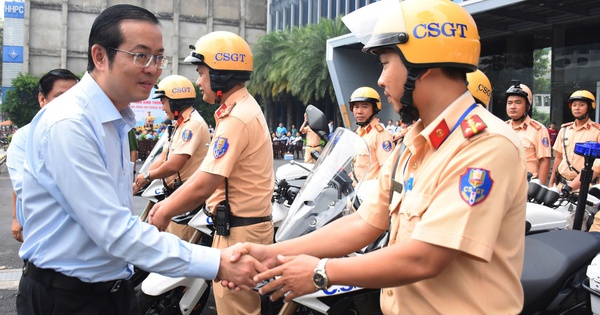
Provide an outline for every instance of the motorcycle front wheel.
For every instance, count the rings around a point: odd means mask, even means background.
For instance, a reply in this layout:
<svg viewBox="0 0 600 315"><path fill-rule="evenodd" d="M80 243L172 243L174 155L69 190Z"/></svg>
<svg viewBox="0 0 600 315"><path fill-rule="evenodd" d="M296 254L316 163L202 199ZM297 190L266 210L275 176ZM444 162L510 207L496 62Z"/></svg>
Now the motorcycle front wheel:
<svg viewBox="0 0 600 315"><path fill-rule="evenodd" d="M182 315L181 311L179 307L179 302L185 293L187 288L185 287L179 287L157 296L147 295L141 290L136 293L136 297L138 301L138 315ZM212 288L209 286L202 295L190 314L193 315L200 315L207 303Z"/></svg>

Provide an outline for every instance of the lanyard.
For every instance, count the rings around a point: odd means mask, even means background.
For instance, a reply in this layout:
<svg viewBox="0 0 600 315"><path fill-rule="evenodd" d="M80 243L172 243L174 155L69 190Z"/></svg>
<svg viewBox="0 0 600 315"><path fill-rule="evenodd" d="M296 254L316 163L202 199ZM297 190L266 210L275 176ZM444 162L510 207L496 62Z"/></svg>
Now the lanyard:
<svg viewBox="0 0 600 315"><path fill-rule="evenodd" d="M473 109L477 107L477 103L473 103L460 117L455 124L448 135L442 142L438 147L439 148L444 142L456 129L468 115ZM405 189L407 193L411 191L414 185L414 173L410 173L409 178L404 184ZM407 167L411 157L412 157L412 152L407 159L403 169L403 178L406 173L406 171Z"/></svg>

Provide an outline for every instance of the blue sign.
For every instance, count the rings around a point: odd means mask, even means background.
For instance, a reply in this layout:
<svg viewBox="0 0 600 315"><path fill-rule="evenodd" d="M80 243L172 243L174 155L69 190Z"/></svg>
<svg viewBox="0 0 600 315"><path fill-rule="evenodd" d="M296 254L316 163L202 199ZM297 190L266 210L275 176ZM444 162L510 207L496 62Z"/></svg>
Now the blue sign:
<svg viewBox="0 0 600 315"><path fill-rule="evenodd" d="M2 61L6 63L23 63L23 47L21 46L3 46L3 59Z"/></svg>
<svg viewBox="0 0 600 315"><path fill-rule="evenodd" d="M5 2L4 7L4 16L5 18L9 18L24 19L25 9L25 3L23 2Z"/></svg>

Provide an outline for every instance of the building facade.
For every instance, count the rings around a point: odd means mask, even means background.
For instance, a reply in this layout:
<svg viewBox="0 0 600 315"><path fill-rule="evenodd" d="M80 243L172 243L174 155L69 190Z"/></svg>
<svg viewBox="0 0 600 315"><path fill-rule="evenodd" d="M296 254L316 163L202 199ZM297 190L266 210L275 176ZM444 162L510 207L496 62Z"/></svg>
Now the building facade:
<svg viewBox="0 0 600 315"><path fill-rule="evenodd" d="M11 87L11 81L19 73L28 73L39 76L54 68L66 68L77 74L83 74L87 66L87 48L89 32L96 16L105 8L120 3L127 3L144 7L157 15L162 25L165 53L173 57L174 62L163 71L162 77L172 74L178 74L191 78L197 77L194 66L181 63L189 53L189 45L194 43L202 36L213 31L228 31L241 35L252 47L266 31L267 0L88 0L32 0L11 2L7 0L4 7L5 21L2 86L4 91Z"/></svg>
<svg viewBox="0 0 600 315"><path fill-rule="evenodd" d="M462 5L474 18L478 26L482 44L480 68L491 80L494 90L490 107L493 113L506 120L504 91L511 85L511 80L516 79L532 88L534 95L534 108L533 117L545 123L554 121L558 124L574 120L567 106L567 99L574 90L585 89L598 96L600 92L600 31L600 6L596 0L572 0L566 1L543 0L454 0ZM376 0L268 0L268 31L281 30L318 22L319 18L332 18L347 14ZM342 68L346 65L330 66L338 100L347 100L351 92L357 87L365 85L375 86L379 69L375 69L366 82L347 82L352 73ZM332 42L333 48L342 47L359 51L361 47L351 40L342 39ZM380 115L381 121L400 119L396 113L383 111ZM373 63L358 62L353 64L363 75ZM340 53L359 60L368 60L368 56L345 51ZM347 105L340 104L342 114L348 111ZM596 112L594 116L597 122L600 115ZM336 75L336 71L344 74Z"/></svg>

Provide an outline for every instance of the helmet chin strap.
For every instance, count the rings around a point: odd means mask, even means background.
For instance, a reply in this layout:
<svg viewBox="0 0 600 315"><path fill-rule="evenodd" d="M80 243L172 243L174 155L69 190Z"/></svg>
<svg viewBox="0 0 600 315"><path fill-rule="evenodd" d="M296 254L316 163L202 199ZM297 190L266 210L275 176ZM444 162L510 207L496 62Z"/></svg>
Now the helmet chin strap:
<svg viewBox="0 0 600 315"><path fill-rule="evenodd" d="M399 112L402 122L410 124L415 120L419 119L419 114L417 109L413 105L413 99L412 95L414 90L416 81L424 71L426 69L418 69L411 66L408 70L407 79L404 85L404 92L401 98L401 102L402 106Z"/></svg>
<svg viewBox="0 0 600 315"><path fill-rule="evenodd" d="M368 125L372 120L375 116L377 114L373 113L365 122L357 122L357 125L361 127Z"/></svg>
<svg viewBox="0 0 600 315"><path fill-rule="evenodd" d="M588 117L588 113L585 114L581 116L579 116L573 117L577 120L586 120Z"/></svg>
<svg viewBox="0 0 600 315"><path fill-rule="evenodd" d="M520 118L516 119L512 119L513 122L516 122L521 123L526 119L527 115L527 111L525 111L525 113Z"/></svg>

